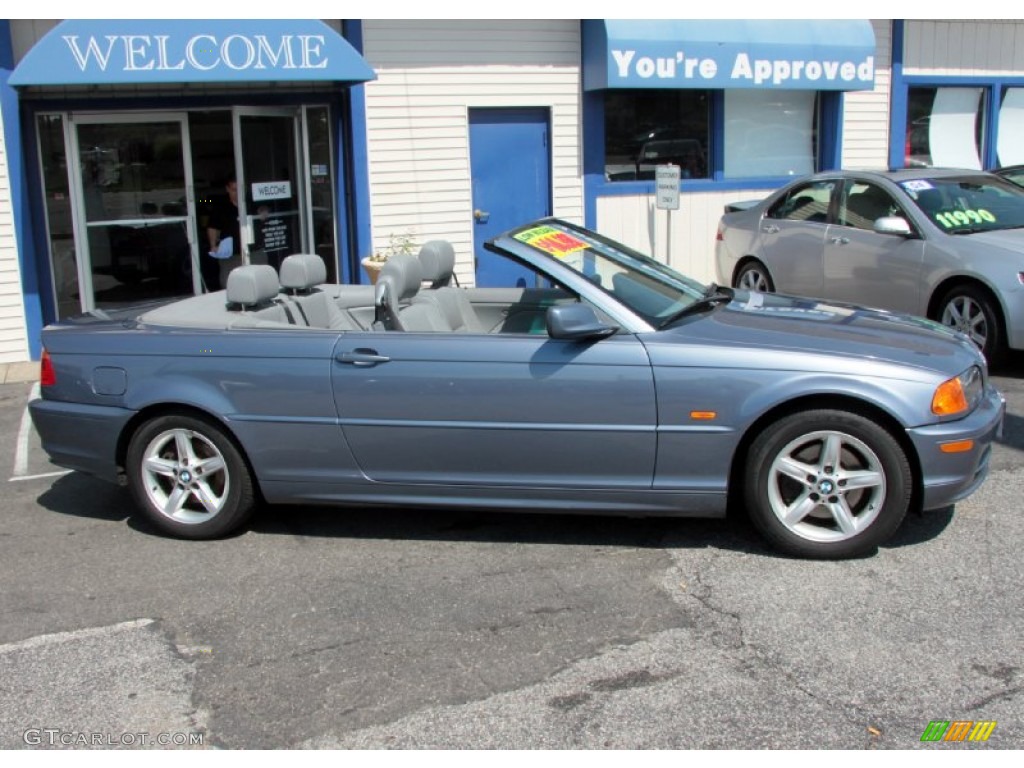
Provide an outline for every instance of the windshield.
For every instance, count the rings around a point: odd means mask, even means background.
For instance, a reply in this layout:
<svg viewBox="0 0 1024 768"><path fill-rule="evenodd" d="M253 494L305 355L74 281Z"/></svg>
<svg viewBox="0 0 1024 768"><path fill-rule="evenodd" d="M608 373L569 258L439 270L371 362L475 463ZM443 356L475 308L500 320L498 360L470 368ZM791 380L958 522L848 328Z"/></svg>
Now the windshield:
<svg viewBox="0 0 1024 768"><path fill-rule="evenodd" d="M704 297L705 287L656 260L589 231L568 226L560 222L551 222L514 233L515 239L556 258L565 266L574 270L600 287L645 320L656 326Z"/></svg>
<svg viewBox="0 0 1024 768"><path fill-rule="evenodd" d="M926 178L903 181L901 186L915 203L940 229L951 234L966 234L976 232L1024 227L1024 189L1001 179L985 175L965 176L959 177Z"/></svg>

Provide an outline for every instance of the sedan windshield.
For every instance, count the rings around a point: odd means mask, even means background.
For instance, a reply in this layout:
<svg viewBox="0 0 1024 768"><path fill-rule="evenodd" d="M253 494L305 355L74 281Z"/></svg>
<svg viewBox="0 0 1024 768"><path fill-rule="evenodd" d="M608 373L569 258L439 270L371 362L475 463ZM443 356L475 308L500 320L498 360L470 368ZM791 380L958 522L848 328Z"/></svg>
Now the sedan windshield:
<svg viewBox="0 0 1024 768"><path fill-rule="evenodd" d="M953 235L1024 227L1024 189L1001 179L985 175L914 179L901 182L901 186L918 207L942 230Z"/></svg>
<svg viewBox="0 0 1024 768"><path fill-rule="evenodd" d="M613 296L621 303L653 325L659 326L689 307L706 298L708 293L705 286L681 274L664 264L595 233L556 221L552 221L512 234L515 239L558 259L565 266L574 270Z"/></svg>

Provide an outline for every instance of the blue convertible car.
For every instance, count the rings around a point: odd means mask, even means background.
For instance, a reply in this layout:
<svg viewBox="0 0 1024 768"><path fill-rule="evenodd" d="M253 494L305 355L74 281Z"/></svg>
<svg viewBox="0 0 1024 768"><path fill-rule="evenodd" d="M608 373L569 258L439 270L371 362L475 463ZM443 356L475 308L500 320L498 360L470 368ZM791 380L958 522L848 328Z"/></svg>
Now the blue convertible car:
<svg viewBox="0 0 1024 768"><path fill-rule="evenodd" d="M417 256L392 256L374 287L326 284L324 264L314 255L291 255L280 267L242 266L231 273L225 290L122 316L96 312L45 328L41 396L30 408L45 449L56 464L129 485L140 510L164 533L210 539L240 528L260 502L402 505L678 516L723 516L730 502L747 513L769 541L787 554L835 559L868 554L896 530L908 509L945 507L972 493L983 480L1005 408L989 381L985 361L968 339L929 321L846 305L700 285L643 255L573 224L550 218L510 231L487 244L490 251L518 262L525 276L515 288L462 288L452 282L454 251L446 241L429 241Z"/></svg>

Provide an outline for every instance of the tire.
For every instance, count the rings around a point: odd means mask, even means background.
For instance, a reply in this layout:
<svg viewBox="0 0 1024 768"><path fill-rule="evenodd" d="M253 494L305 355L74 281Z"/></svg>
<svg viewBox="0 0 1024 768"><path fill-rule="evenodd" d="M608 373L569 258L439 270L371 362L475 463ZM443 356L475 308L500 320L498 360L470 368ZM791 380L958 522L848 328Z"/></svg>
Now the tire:
<svg viewBox="0 0 1024 768"><path fill-rule="evenodd" d="M1000 315L995 306L994 300L988 292L974 285L964 284L955 287L944 295L938 305L935 319L943 324L965 333L982 351L991 366L998 363L1005 353L1005 335Z"/></svg>
<svg viewBox="0 0 1024 768"><path fill-rule="evenodd" d="M252 476L244 457L223 429L203 419L179 414L156 417L142 425L132 437L127 454L127 475L133 496L148 520L163 532L176 537L191 539L209 539L223 536L242 527L257 505Z"/></svg>
<svg viewBox="0 0 1024 768"><path fill-rule="evenodd" d="M910 466L902 447L887 430L869 419L846 411L816 410L795 413L769 425L751 444L745 476L745 498L751 521L776 548L787 554L814 559L842 559L868 555L897 531L911 502L913 479Z"/></svg>
<svg viewBox="0 0 1024 768"><path fill-rule="evenodd" d="M760 261L753 260L746 262L736 275L733 287L749 291L766 292L774 292L775 288L768 270Z"/></svg>

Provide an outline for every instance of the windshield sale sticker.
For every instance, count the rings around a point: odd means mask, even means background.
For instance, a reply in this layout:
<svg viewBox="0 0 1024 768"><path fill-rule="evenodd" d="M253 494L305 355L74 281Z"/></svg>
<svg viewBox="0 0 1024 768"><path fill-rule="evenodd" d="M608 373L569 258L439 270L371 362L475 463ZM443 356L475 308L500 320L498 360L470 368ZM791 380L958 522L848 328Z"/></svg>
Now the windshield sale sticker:
<svg viewBox="0 0 1024 768"><path fill-rule="evenodd" d="M968 226L972 224L990 223L991 224L996 222L996 217L989 211L985 209L969 209L946 212L938 212L933 214L935 219L946 229L951 229L960 226Z"/></svg>
<svg viewBox="0 0 1024 768"><path fill-rule="evenodd" d="M548 254L559 258L563 258L571 253L587 249L588 244L565 232L549 226L541 226L517 233L514 238Z"/></svg>
<svg viewBox="0 0 1024 768"><path fill-rule="evenodd" d="M901 183L902 185L907 191L923 191L933 189L933 185L928 181L923 179L912 180Z"/></svg>

